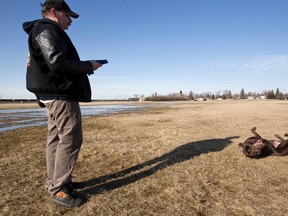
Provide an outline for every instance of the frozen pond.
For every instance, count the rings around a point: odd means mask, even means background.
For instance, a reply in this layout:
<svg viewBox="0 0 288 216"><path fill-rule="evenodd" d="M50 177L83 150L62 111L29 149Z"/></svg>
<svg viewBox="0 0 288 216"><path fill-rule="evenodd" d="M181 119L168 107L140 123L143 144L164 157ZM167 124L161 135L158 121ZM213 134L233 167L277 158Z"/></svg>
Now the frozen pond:
<svg viewBox="0 0 288 216"><path fill-rule="evenodd" d="M38 109L22 109L4 110L0 110L0 132L11 130L24 127L33 126L39 126L47 124L47 120L46 109L36 108ZM85 118L98 115L103 115L117 113L124 111L139 111L146 107L142 105L104 105L102 106L81 106L82 117Z"/></svg>

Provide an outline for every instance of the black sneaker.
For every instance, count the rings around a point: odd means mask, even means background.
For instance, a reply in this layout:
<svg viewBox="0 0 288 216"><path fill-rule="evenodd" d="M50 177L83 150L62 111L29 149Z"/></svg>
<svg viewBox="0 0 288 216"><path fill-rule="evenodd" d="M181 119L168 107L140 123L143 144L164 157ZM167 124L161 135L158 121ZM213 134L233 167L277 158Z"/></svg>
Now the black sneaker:
<svg viewBox="0 0 288 216"><path fill-rule="evenodd" d="M64 191L60 191L53 196L51 197L51 201L52 201L63 206L68 207L76 207L82 205L86 200L75 193L76 192L70 191L66 191L66 190Z"/></svg>

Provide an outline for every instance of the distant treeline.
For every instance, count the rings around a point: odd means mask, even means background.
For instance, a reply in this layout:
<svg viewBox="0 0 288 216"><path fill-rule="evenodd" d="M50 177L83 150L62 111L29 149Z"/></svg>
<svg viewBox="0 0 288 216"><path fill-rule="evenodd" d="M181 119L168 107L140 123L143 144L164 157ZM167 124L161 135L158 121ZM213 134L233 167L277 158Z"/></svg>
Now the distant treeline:
<svg viewBox="0 0 288 216"><path fill-rule="evenodd" d="M174 93L166 95L158 95L156 91L152 96L146 97L143 99L146 101L175 101L196 100L229 100L234 99L232 100L247 99L268 99L287 100L288 98L288 93L283 93L277 88L275 92L272 90L264 91L261 93L254 92L250 92L246 93L244 89L241 89L240 93L236 93L232 94L233 93L229 90L217 91L214 93L210 92L200 93L202 94L197 94L191 91L187 94L186 94L181 91L178 93Z"/></svg>

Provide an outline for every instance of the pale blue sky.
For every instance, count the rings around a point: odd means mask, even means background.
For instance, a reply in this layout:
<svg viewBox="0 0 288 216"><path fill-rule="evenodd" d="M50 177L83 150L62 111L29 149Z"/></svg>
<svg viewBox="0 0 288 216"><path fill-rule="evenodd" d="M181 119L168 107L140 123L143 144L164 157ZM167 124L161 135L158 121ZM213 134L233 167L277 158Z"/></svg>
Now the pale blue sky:
<svg viewBox="0 0 288 216"><path fill-rule="evenodd" d="M82 60L107 58L109 62L89 78L93 92L93 99L116 99L134 96L135 94L149 96L155 92L162 94L176 93L181 90L185 93L192 91L196 93L211 92L230 90L234 93L239 93L243 87L246 92L260 92L278 88L284 93L288 93L287 79L288 75L288 0L107 0L103 1L91 0L66 0L72 10L80 14L67 32L77 49ZM1 7L0 21L2 26L0 37L1 48L0 59L0 94L2 98L34 98L33 94L27 91L25 87L26 59L28 50L26 33L22 29L22 23L28 21L40 18L40 0L2 0Z"/></svg>

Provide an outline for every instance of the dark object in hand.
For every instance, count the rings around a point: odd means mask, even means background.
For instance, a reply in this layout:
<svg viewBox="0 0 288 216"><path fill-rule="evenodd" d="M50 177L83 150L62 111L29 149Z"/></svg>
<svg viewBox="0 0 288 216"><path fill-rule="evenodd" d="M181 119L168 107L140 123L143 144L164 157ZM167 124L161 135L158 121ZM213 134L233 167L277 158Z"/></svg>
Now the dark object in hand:
<svg viewBox="0 0 288 216"><path fill-rule="evenodd" d="M104 60L96 60L97 62L103 65L103 64L107 64L108 62L106 59Z"/></svg>

